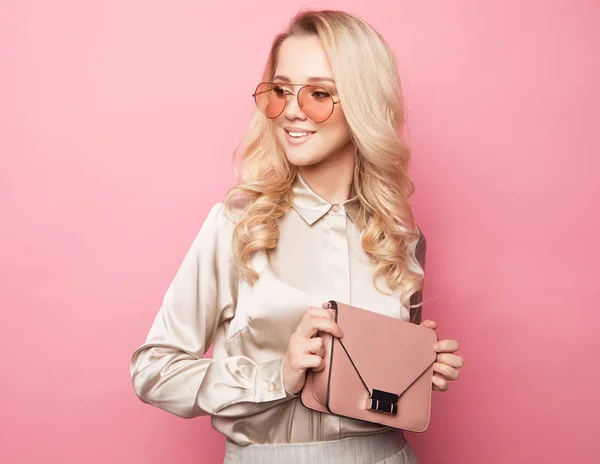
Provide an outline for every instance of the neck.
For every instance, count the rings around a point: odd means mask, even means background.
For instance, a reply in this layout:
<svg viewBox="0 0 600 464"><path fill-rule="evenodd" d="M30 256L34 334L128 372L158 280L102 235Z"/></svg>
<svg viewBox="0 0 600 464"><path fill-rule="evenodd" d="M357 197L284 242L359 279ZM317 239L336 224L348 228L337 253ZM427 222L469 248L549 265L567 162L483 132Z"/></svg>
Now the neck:
<svg viewBox="0 0 600 464"><path fill-rule="evenodd" d="M299 167L299 173L315 192L323 198L333 204L339 204L349 199L353 191L352 187L355 167L355 152L354 145L350 143L337 153L314 165Z"/></svg>

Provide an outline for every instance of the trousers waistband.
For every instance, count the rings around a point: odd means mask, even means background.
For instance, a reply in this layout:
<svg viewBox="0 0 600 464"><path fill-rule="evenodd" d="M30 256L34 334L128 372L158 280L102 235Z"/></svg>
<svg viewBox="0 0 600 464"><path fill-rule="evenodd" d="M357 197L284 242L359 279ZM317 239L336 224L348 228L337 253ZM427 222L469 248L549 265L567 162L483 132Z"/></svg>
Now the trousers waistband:
<svg viewBox="0 0 600 464"><path fill-rule="evenodd" d="M400 453L406 441L403 434L395 430L369 435L354 436L337 440L320 442L300 443L266 444L256 444L241 446L227 440L226 445L225 462L250 463L260 464L273 462L290 464L297 463L339 463L362 462L377 462Z"/></svg>

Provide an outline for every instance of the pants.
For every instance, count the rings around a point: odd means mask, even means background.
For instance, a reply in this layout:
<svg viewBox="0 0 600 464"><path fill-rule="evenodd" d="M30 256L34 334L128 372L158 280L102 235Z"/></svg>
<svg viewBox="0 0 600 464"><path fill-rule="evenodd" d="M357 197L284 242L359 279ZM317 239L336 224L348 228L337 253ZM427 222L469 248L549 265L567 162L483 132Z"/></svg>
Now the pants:
<svg viewBox="0 0 600 464"><path fill-rule="evenodd" d="M408 441L395 431L391 431L371 435L352 437L337 440L321 442L282 444L257 444L241 446L227 440L224 464L388 464L419 464L416 456Z"/></svg>

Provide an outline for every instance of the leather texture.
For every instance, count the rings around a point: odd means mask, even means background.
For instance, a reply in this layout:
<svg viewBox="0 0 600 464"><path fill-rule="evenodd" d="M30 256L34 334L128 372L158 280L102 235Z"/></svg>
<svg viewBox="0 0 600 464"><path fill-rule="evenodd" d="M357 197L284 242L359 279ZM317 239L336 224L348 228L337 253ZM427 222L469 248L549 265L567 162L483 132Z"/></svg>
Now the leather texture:
<svg viewBox="0 0 600 464"><path fill-rule="evenodd" d="M432 329L356 307L332 301L329 306L336 308L336 320L344 335L340 340L326 333L320 333L324 340L325 352L325 367L321 372L308 371L306 383L301 394L302 402L307 408L415 432L422 432L427 429L430 419L433 366L437 355L432 346L438 341L437 333ZM375 389L398 396L396 414L389 414L369 409L367 404Z"/></svg>

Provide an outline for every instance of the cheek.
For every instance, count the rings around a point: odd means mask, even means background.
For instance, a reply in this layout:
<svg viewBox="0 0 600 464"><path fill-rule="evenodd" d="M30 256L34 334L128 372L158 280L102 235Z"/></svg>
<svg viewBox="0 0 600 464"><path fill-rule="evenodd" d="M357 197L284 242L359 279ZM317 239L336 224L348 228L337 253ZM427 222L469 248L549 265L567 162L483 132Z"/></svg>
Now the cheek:
<svg viewBox="0 0 600 464"><path fill-rule="evenodd" d="M350 139L350 129L343 115L343 114L335 114L323 126L321 132L327 142L337 145L342 145L347 143Z"/></svg>
<svg viewBox="0 0 600 464"><path fill-rule="evenodd" d="M282 128L282 127L276 124L273 127L274 134L275 136L274 138L278 149L284 149L284 148L286 144L286 136L285 132Z"/></svg>
<svg viewBox="0 0 600 464"><path fill-rule="evenodd" d="M333 113L330 117L325 123L325 124L329 124L337 126L347 126L347 122L344 114L341 108L341 106L337 105L339 106L336 106Z"/></svg>

